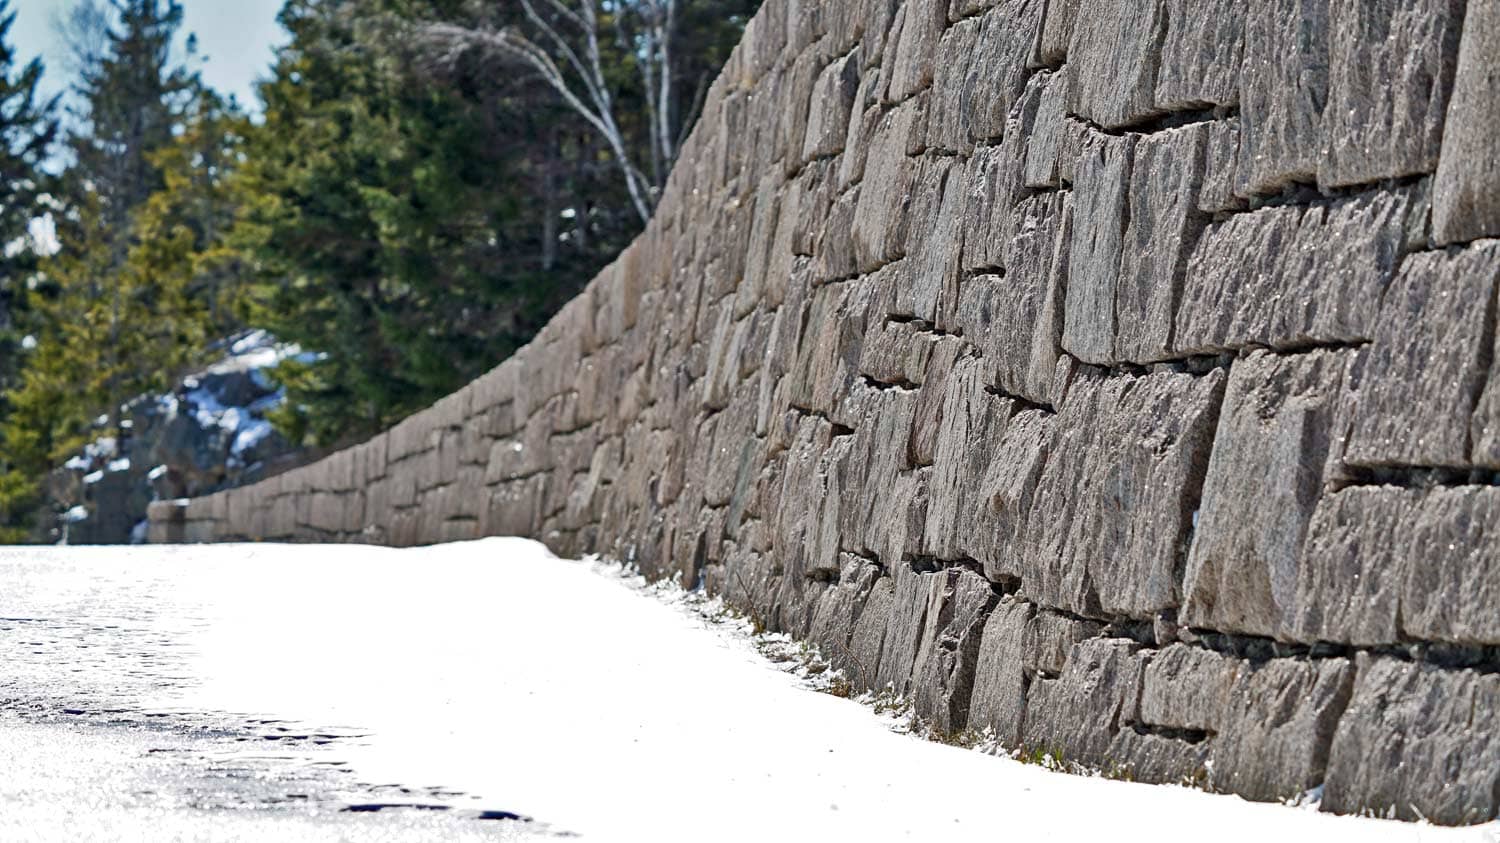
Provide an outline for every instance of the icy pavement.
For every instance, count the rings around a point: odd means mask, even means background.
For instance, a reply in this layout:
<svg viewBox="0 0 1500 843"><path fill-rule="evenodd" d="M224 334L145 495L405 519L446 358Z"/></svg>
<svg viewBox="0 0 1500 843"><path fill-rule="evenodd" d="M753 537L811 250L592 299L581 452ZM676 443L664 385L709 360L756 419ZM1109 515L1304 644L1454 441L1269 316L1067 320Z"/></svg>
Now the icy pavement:
<svg viewBox="0 0 1500 843"><path fill-rule="evenodd" d="M415 550L300 546L0 549L0 840L331 840L374 841L583 839L608 841L1163 840L1500 840L1496 826L1458 831L1349 818L1186 790L1071 776L906 736L861 704L814 691L764 656L743 624L714 622L701 605L596 564L558 560L530 541L489 540Z"/></svg>

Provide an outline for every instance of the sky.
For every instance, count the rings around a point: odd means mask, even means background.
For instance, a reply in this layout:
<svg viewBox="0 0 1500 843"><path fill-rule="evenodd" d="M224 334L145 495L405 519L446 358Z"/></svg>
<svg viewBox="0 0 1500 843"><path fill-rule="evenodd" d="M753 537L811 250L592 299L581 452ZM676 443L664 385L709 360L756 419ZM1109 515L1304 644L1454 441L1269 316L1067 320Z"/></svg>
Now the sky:
<svg viewBox="0 0 1500 843"><path fill-rule="evenodd" d="M285 34L274 20L283 0L182 0L185 14L183 32L197 34L200 55L208 58L201 68L205 79L213 88L227 94L234 94L244 106L253 110L259 106L252 90L256 77L264 75L272 59L272 48L284 40ZM64 89L71 80L66 78L67 66L53 23L54 18L70 9L75 0L12 0L11 6L18 16L10 37L24 61L41 54L47 66L46 84L52 93Z"/></svg>

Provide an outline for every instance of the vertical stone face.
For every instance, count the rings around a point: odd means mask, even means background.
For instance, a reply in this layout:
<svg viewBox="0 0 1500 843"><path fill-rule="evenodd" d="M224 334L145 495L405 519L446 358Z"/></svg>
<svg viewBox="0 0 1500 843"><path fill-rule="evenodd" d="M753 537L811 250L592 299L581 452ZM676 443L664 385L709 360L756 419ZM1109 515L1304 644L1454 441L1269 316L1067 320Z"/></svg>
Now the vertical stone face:
<svg viewBox="0 0 1500 843"><path fill-rule="evenodd" d="M1305 206L1278 206L1230 216L1207 227L1189 259L1182 302L1177 314L1174 344L1180 354L1204 353L1253 345L1290 349L1322 344L1364 342L1374 335L1383 290L1387 287L1428 204L1421 186L1371 192Z"/></svg>
<svg viewBox="0 0 1500 843"><path fill-rule="evenodd" d="M1134 378L1081 373L1066 392L1030 511L1026 513L1020 560L1023 596L1081 615L1150 618L1158 611L1177 607L1180 598L1178 576L1195 500L1207 462L1225 379L1218 371L1202 376L1163 374Z"/></svg>
<svg viewBox="0 0 1500 843"><path fill-rule="evenodd" d="M1470 422L1484 388L1493 349L1496 289L1500 281L1500 242L1465 249L1409 255L1385 296L1370 352L1368 375L1360 384L1354 430L1349 446L1350 462L1367 465L1465 466L1470 460Z"/></svg>
<svg viewBox="0 0 1500 843"><path fill-rule="evenodd" d="M1066 301L1063 349L1087 363L1104 364L1115 362L1116 297L1128 218L1132 167L1137 142L1135 136L1116 137L1093 133L1087 140L1074 174L1073 211L1074 233L1069 260L1069 281Z"/></svg>
<svg viewBox="0 0 1500 843"><path fill-rule="evenodd" d="M1364 0L1329 0L1330 83L1323 130L1323 149L1317 179L1324 187L1339 187L1432 172L1437 167L1447 103L1456 65L1465 0L1403 0L1375 3Z"/></svg>
<svg viewBox="0 0 1500 843"><path fill-rule="evenodd" d="M1311 660L1275 659L1258 668L1244 665L1235 680L1215 744L1209 787L1257 801L1281 801L1300 797L1321 783L1330 767L1330 746L1336 742L1335 729L1345 721L1355 674L1354 665L1342 658Z"/></svg>
<svg viewBox="0 0 1500 843"><path fill-rule="evenodd" d="M1246 22L1243 61L1240 80L1242 180L1238 193L1243 196L1275 193L1291 182L1314 181L1323 144L1322 125L1329 84L1329 0L1269 0L1250 4Z"/></svg>
<svg viewBox="0 0 1500 843"><path fill-rule="evenodd" d="M1206 124L1199 124L1143 137L1136 145L1128 202L1128 221L1121 254L1115 312L1117 323L1113 357L1118 361L1149 362L1172 356L1172 336L1177 305L1180 300L1187 260L1207 220L1197 209L1208 131Z"/></svg>
<svg viewBox="0 0 1500 843"><path fill-rule="evenodd" d="M990 729L1007 746L1018 746L1024 721L1027 688L1031 680L1027 666L1025 637L1036 613L1031 604L1004 598L993 610L985 624L976 665L969 717L969 727L978 730Z"/></svg>
<svg viewBox="0 0 1500 843"><path fill-rule="evenodd" d="M1047 752L1073 763L1102 766L1108 758L1114 738L1123 724L1134 720L1138 708L1143 674L1148 661L1138 644L1124 640L1100 638L1083 641L1071 649L1065 666L1058 678L1034 680L1029 687L1021 743L1026 749Z"/></svg>
<svg viewBox="0 0 1500 843"><path fill-rule="evenodd" d="M1155 104L1159 110L1176 111L1213 106L1231 106L1238 103L1246 16L1251 0L1168 0L1165 4L1166 29L1161 48L1160 67L1155 92Z"/></svg>
<svg viewBox="0 0 1500 843"><path fill-rule="evenodd" d="M1497 815L1496 794L1500 784L1500 742L1496 742L1497 713L1500 709L1500 681L1495 676L1362 656L1359 663L1359 676L1348 711L1341 720L1331 749L1322 809L1339 813L1370 812L1378 815L1448 824L1484 822Z"/></svg>
<svg viewBox="0 0 1500 843"><path fill-rule="evenodd" d="M1192 626L1272 637L1277 636L1296 592L1303 539L1326 478L1329 461L1337 446L1336 410L1351 352L1320 351L1305 355L1283 356L1257 351L1234 363L1208 466L1185 576L1185 601L1180 619Z"/></svg>
<svg viewBox="0 0 1500 843"><path fill-rule="evenodd" d="M1443 131L1440 158L1434 185L1433 223L1435 240L1443 244L1462 242L1488 236L1500 236L1500 138L1493 129L1500 121L1500 103L1493 94L1500 85L1500 0L1468 0L1459 51L1458 65Z"/></svg>
<svg viewBox="0 0 1500 843"><path fill-rule="evenodd" d="M1309 530L1297 591L1293 637L1309 642L1328 641L1370 647L1388 646L1406 638L1486 647L1500 642L1500 623L1492 609L1500 595L1500 565L1496 561L1496 517L1500 512L1500 492L1493 487L1442 488L1426 490L1357 486L1332 495L1319 505Z"/></svg>
<svg viewBox="0 0 1500 843"><path fill-rule="evenodd" d="M1120 128L1155 114L1155 94L1162 36L1166 26L1165 0L1079 0L1067 54L1071 66L1070 79L1069 111L1109 129Z"/></svg>

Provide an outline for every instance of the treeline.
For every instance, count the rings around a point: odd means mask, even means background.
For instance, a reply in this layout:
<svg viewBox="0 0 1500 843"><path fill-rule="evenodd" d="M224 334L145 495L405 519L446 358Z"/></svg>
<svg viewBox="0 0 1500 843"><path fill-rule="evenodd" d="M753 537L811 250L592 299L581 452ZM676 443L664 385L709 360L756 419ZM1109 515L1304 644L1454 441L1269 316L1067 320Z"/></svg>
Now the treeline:
<svg viewBox="0 0 1500 843"><path fill-rule="evenodd" d="M288 0L278 18L289 34L249 109L205 85L178 0L81 0L67 18L66 39L76 72L67 98L48 102L38 95L42 64L21 63L10 40L10 0L0 4L0 541L22 541L47 514L41 482L50 469L91 439L118 434L120 405L142 392L162 390L187 368L205 361L213 342L246 327L263 328L316 354L276 370L288 397L275 423L293 441L325 448L367 437L477 376L525 342L641 229L703 94L760 0ZM37 218L51 219L59 248L53 253L27 234Z"/></svg>

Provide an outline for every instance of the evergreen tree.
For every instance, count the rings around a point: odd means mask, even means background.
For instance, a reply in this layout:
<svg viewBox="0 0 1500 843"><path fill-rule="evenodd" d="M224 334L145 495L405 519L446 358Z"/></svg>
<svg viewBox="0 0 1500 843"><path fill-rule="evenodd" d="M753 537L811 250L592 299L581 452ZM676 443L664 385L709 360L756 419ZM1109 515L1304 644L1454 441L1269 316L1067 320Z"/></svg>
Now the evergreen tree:
<svg viewBox="0 0 1500 843"><path fill-rule="evenodd" d="M23 333L14 322L24 316L26 286L35 278L38 256L28 233L33 220L43 213L41 203L51 179L41 167L57 134L56 98L44 100L38 92L44 69L39 58L20 66L9 36L15 17L8 0L0 0L0 541L16 539L13 511L24 510L35 492L25 476L11 472L11 447L4 433L11 408L2 393L16 384L18 363L24 352L21 342Z"/></svg>
<svg viewBox="0 0 1500 843"><path fill-rule="evenodd" d="M5 477L0 480L0 509L11 532L26 528L30 508L38 504L37 484L50 468L93 436L117 434L119 408L126 398L163 384L168 373L183 361L188 341L200 340L203 332L192 327L194 309L188 299L180 257L194 239L163 223L165 210L154 217L144 213L149 197L168 186L164 170L183 123L183 111L201 89L197 79L172 61L170 52L182 15L180 4L158 0L112 0L112 18L101 52L88 55L75 91L80 105L74 114L77 127L65 141L73 161L57 181L55 219L62 250L42 261L30 294L25 329L36 342L6 394L11 410L0 429L5 445ZM142 237L142 221L158 223Z"/></svg>

